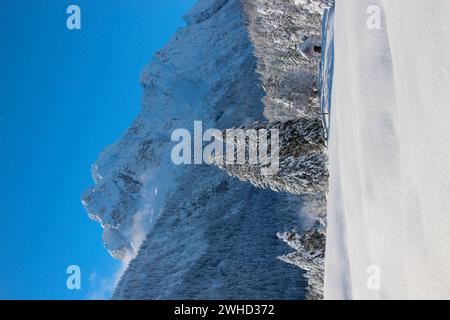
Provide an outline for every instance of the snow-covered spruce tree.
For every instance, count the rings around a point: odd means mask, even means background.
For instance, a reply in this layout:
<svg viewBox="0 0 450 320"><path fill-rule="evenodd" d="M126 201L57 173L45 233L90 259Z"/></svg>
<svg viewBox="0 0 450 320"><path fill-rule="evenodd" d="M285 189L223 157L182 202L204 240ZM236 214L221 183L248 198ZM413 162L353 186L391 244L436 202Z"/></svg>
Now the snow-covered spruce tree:
<svg viewBox="0 0 450 320"><path fill-rule="evenodd" d="M322 14L324 10L333 6L334 6L335 0L294 0L295 4L302 7L306 10L307 10L311 13L317 13Z"/></svg>
<svg viewBox="0 0 450 320"><path fill-rule="evenodd" d="M294 252L278 258L281 260L297 266L305 271L305 277L308 283L308 290L306 298L310 300L316 300L323 299L324 268L325 248L325 239L326 241L325 231L322 227L305 231L300 235L294 232L290 232L278 233L277 236L284 241L295 250Z"/></svg>
<svg viewBox="0 0 450 320"><path fill-rule="evenodd" d="M282 191L300 195L313 195L326 192L328 184L327 158L322 123L319 119L309 118L302 118L283 122L258 122L251 125L226 130L222 132L222 138L225 143L226 147L223 157L215 158L214 163L226 171L232 176L236 177L242 181L250 181L255 187L268 188L278 192ZM271 155L273 151L271 145L274 132L278 133L279 144L277 145L279 158L276 170L271 175L264 172L276 161L273 157L269 163L260 160L266 155ZM252 148L256 148L258 155L258 160L256 164L251 164L250 155ZM239 161L239 154L238 150L245 152L245 161ZM258 133L258 140L250 139L250 132ZM233 145L236 149L232 159L228 158ZM236 134L236 132L245 132L245 136ZM263 149L267 144L267 151ZM264 134L267 139L262 139Z"/></svg>

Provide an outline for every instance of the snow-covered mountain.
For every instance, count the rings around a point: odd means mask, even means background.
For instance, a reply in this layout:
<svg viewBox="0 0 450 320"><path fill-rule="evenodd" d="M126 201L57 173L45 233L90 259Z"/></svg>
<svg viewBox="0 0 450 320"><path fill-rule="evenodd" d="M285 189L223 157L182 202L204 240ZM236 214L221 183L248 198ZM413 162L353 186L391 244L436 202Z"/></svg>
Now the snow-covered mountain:
<svg viewBox="0 0 450 320"><path fill-rule="evenodd" d="M204 128L223 129L251 124L255 122L296 120L301 117L312 120L318 117L317 81L318 61L306 60L296 48L306 36L320 36L321 6L310 6L319 2L292 0L200 0L185 17L188 26L179 30L143 71L141 81L143 89L142 110L132 125L119 141L103 151L93 169L94 186L83 194L83 203L92 218L103 225L103 242L112 255L129 265L114 293L115 299L301 299L305 297L306 282L302 270L276 258L289 252L288 247L277 237L277 233L295 229L299 231L314 225L314 206L307 205L315 198L261 189L231 177L217 167L205 165L174 165L171 160L171 133L178 128L192 129L195 120L202 120Z"/></svg>

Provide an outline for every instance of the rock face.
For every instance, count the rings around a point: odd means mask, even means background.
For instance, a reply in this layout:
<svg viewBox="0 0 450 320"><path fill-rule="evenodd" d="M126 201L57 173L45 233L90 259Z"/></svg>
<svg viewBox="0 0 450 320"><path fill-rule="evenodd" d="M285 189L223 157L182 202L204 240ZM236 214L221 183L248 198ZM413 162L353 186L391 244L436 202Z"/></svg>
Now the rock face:
<svg viewBox="0 0 450 320"><path fill-rule="evenodd" d="M286 253L286 247L276 236L277 232L294 228L299 231L313 224L309 206L305 206L306 197L260 189L232 178L214 166L202 165L173 165L170 155L174 144L171 140L172 131L181 127L192 131L194 121L201 120L205 128L223 129L248 125L255 122L277 121L281 127L287 121L305 118L313 124L319 113L316 89L317 61L307 61L295 48L302 37L320 35L320 12L311 12L293 0L200 0L186 16L187 26L179 30L165 47L157 53L142 73L141 81L143 89L142 110L133 124L118 142L103 151L93 169L94 186L85 192L82 200L91 218L99 222L104 227L103 242L113 256L129 264L115 291L114 299L305 299L307 282L302 280L302 270L275 258Z"/></svg>

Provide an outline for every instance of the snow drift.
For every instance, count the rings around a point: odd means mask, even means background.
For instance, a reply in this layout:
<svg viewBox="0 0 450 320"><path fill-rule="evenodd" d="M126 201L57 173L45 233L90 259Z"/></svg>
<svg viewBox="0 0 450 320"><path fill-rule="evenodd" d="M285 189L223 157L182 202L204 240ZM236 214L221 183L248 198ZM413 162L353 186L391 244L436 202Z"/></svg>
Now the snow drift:
<svg viewBox="0 0 450 320"><path fill-rule="evenodd" d="M335 16L335 54L331 124L329 145L330 183L325 278L325 296L329 299L409 299L450 298L450 116L448 109L450 98L450 2L445 0L432 1L422 0L391 0L385 1L337 0ZM368 30L366 23L370 15L366 11L371 4L379 7L381 16L381 29Z"/></svg>

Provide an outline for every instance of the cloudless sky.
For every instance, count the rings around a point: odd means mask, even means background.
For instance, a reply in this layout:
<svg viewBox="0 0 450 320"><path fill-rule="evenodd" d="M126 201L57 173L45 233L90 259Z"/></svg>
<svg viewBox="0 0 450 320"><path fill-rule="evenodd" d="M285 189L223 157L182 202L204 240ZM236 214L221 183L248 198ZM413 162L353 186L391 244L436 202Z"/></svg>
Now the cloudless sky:
<svg viewBox="0 0 450 320"><path fill-rule="evenodd" d="M101 241L101 226L89 219L80 202L80 195L91 184L90 167L104 147L116 141L130 124L139 111L141 95L139 76L144 65L150 61L154 52L163 47L177 28L185 25L181 17L197 1L191 0L0 0L0 299L83 299L95 297L109 298L112 281L121 264L109 256ZM74 3L81 8L82 30L69 31L66 27L66 8ZM73 264L81 267L82 290L67 290L66 285L66 268Z"/></svg>

